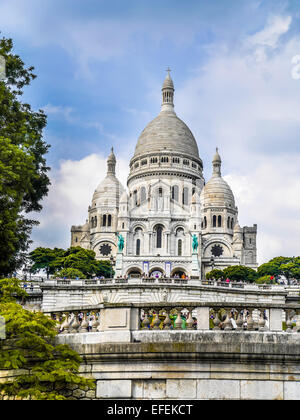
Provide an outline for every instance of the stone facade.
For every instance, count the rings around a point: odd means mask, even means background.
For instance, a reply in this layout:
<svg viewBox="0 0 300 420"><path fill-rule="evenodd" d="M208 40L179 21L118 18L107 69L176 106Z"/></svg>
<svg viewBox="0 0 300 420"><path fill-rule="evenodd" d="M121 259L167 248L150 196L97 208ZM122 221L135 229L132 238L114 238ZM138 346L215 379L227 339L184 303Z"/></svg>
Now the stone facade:
<svg viewBox="0 0 300 420"><path fill-rule="evenodd" d="M96 399L169 400L199 400L203 399L212 400L220 399L227 400L298 400L300 395L299 344L299 334L247 332L249 333L201 331L187 332L166 331L146 332L141 331L134 334L135 343L84 344L74 340L74 335L62 335L57 338L62 343L67 342L83 356L84 361L81 367L81 374L96 379Z"/></svg>
<svg viewBox="0 0 300 420"><path fill-rule="evenodd" d="M253 268L257 267L256 252L256 240L257 226L240 228L238 221L238 211L232 191L221 175L221 158L217 150L212 162L213 168L212 177L206 184L203 176L203 164L199 154L197 143L192 133L185 123L178 118L174 110L174 85L169 72L162 87L162 104L160 114L145 127L138 140L133 157L130 162L130 171L127 183L127 192L115 176L116 158L112 150L107 162L107 176L99 185L94 194L87 221L83 226L71 226L71 244L94 250L98 259L110 259L114 257L116 261L116 277L126 276L135 277L143 275L169 277L204 277L206 272L214 268L222 269L230 265L242 264ZM121 233L125 241L124 249L118 254L118 237ZM192 245L193 237L198 239L198 247L193 251Z"/></svg>

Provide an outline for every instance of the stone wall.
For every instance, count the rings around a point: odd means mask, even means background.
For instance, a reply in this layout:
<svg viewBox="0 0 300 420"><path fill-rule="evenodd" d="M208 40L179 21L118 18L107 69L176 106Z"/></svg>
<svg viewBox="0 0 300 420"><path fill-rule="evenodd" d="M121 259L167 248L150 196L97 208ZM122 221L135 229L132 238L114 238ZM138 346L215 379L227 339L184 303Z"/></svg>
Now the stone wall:
<svg viewBox="0 0 300 420"><path fill-rule="evenodd" d="M182 399L195 400L202 399L251 400L264 399L271 400L275 399L286 400L300 399L300 339L298 334L266 332L262 333L252 332L176 331L133 331L131 343L100 343L102 333L69 334L58 336L58 342L68 343L82 355L83 361L81 368L81 374L95 377L97 385L95 399Z"/></svg>

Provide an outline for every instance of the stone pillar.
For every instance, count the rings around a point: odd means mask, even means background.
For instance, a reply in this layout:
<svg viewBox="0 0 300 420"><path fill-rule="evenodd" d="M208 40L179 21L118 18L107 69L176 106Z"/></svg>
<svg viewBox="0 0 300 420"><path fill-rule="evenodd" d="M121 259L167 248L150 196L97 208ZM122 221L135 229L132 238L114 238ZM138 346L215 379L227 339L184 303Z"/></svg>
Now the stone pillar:
<svg viewBox="0 0 300 420"><path fill-rule="evenodd" d="M102 333L101 338L101 342L131 342L131 331L138 330L139 328L139 309L130 307L106 307L101 310L100 319L100 324L99 329Z"/></svg>
<svg viewBox="0 0 300 420"><path fill-rule="evenodd" d="M193 252L192 255L192 265L191 276L194 277L200 277L200 268L198 256L197 252Z"/></svg>
<svg viewBox="0 0 300 420"><path fill-rule="evenodd" d="M274 308L270 308L269 313L269 318L270 316L269 323L269 327L270 331L282 331L282 309Z"/></svg>
<svg viewBox="0 0 300 420"><path fill-rule="evenodd" d="M197 330L209 330L209 307L198 307L197 309L196 307L197 319Z"/></svg>
<svg viewBox="0 0 300 420"><path fill-rule="evenodd" d="M116 257L115 272L115 278L116 278L123 275L123 254L122 252L118 252Z"/></svg>

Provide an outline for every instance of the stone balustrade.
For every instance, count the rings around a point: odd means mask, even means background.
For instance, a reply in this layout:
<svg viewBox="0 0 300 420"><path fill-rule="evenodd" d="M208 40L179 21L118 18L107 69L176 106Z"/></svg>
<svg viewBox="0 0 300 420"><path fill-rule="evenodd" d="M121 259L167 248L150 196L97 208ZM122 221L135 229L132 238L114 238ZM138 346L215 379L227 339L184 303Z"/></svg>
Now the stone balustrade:
<svg viewBox="0 0 300 420"><path fill-rule="evenodd" d="M211 303L203 304L195 303L169 303L135 304L128 305L120 304L104 304L97 307L84 308L65 311L56 311L51 313L52 318L56 320L58 332L64 334L73 334L91 332L119 331L156 330L211 330L215 332L222 331L249 331L264 332L268 331L289 333L300 332L300 305L251 304L246 305Z"/></svg>
<svg viewBox="0 0 300 420"><path fill-rule="evenodd" d="M57 287L62 286L92 286L115 285L123 284L142 285L188 285L207 286L211 287L240 289L261 291L259 290L267 290L282 291L287 290L291 292L299 293L300 289L300 285L268 284L260 284L244 282L230 282L211 280L201 280L201 278L167 278L159 277L161 278L143 277L137 277L133 278L114 278L92 279L63 279L57 278L45 279L42 283L42 287L47 286L53 286Z"/></svg>

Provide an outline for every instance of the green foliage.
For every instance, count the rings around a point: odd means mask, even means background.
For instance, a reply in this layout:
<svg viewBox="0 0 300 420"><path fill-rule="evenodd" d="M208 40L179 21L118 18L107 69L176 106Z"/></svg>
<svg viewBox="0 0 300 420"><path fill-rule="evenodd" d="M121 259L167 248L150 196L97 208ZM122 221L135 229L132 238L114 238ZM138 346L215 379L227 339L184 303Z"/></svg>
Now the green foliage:
<svg viewBox="0 0 300 420"><path fill-rule="evenodd" d="M37 222L26 217L29 212L40 211L42 207L40 203L42 199L47 193L50 182L47 174L48 168L44 156L47 152L49 147L43 140L42 135L43 130L46 125L46 117L43 111L34 112L29 104L21 102L22 89L30 84L32 80L36 77L33 73L33 67L26 68L21 58L13 53L13 42L9 39L1 38L0 43L0 55L6 59L6 69L7 77L5 81L0 81L0 212L0 277L12 272L21 265L24 260L24 255L30 243L29 239L32 228Z"/></svg>
<svg viewBox="0 0 300 420"><path fill-rule="evenodd" d="M259 266L257 270L258 275L262 277L262 276L266 276L268 275L277 276L280 274L279 265L269 262L267 263L265 263Z"/></svg>
<svg viewBox="0 0 300 420"><path fill-rule="evenodd" d="M213 279L218 280L224 277L224 273L223 270L215 269L213 270L209 271L211 272L206 273L206 279Z"/></svg>
<svg viewBox="0 0 300 420"><path fill-rule="evenodd" d="M94 276L103 276L107 278L111 276L113 273L110 261L102 261L96 260L94 251L85 249L80 247L70 247L69 249L65 250L57 248L52 249L39 247L37 248L29 254L29 258L32 263L30 271L35 272L41 269L45 271L47 275L52 274L62 277L77 278L75 277L84 278L90 278Z"/></svg>
<svg viewBox="0 0 300 420"><path fill-rule="evenodd" d="M34 273L42 270L46 271L47 277L55 272L57 268L61 266L60 262L58 260L64 256L65 252L63 249L55 248L54 249L38 247L28 255L31 261L32 261L31 270Z"/></svg>
<svg viewBox="0 0 300 420"><path fill-rule="evenodd" d="M232 281L240 281L251 282L251 283L255 281L257 277L257 272L253 269L252 268L240 265L235 265L237 266L232 266L228 267L223 270L224 276L224 278L228 278Z"/></svg>
<svg viewBox="0 0 300 420"><path fill-rule="evenodd" d="M64 268L56 273L57 276L60 277L65 277L69 279L77 279L75 278L83 279L87 277L80 271L80 270L72 268Z"/></svg>
<svg viewBox="0 0 300 420"><path fill-rule="evenodd" d="M6 340L0 340L0 370L13 370L17 374L14 379L9 378L6 382L0 384L0 394L10 397L16 397L22 399L49 400L57 400L66 399L62 392L74 383L83 388L87 387L94 388L94 380L86 379L78 375L81 360L78 354L66 345L56 345L54 340L57 333L55 327L55 321L39 312L35 313L26 310L14 301L14 296L24 296L24 291L19 287L17 279L3 279L0 283L0 314L6 321Z"/></svg>
<svg viewBox="0 0 300 420"><path fill-rule="evenodd" d="M270 275L275 276L284 275L288 279L293 278L300 279L300 257L285 257L279 256L281 257L276 257L270 260L270 261L259 266L257 271L259 276L263 276Z"/></svg>
<svg viewBox="0 0 300 420"><path fill-rule="evenodd" d="M273 284L275 283L275 279L274 277L269 275L265 275L265 276L260 277L255 280L255 283L260 284Z"/></svg>

